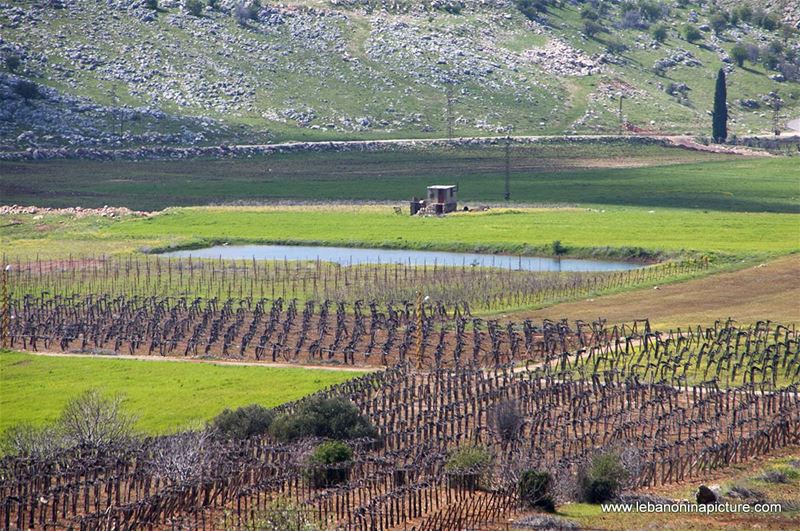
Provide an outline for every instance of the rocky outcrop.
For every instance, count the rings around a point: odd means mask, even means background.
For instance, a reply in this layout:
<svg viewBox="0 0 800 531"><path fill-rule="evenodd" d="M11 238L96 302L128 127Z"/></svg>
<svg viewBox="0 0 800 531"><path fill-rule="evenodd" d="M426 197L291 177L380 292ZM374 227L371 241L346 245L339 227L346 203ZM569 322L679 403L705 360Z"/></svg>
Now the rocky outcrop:
<svg viewBox="0 0 800 531"><path fill-rule="evenodd" d="M266 145L203 146L193 147L148 146L128 149L64 148L40 149L30 148L24 151L0 153L0 160L41 160L64 159L113 160L175 160L201 157L228 158L303 152L397 151L402 150L446 146L459 147L481 145L492 145L505 142L504 138L467 138L448 140L399 140L377 141L300 142ZM512 141L519 144L574 143L593 143L602 144L614 141L619 141L619 137L600 137L565 136L561 137L513 137ZM625 137L624 142L642 145L672 145L666 140L649 137Z"/></svg>

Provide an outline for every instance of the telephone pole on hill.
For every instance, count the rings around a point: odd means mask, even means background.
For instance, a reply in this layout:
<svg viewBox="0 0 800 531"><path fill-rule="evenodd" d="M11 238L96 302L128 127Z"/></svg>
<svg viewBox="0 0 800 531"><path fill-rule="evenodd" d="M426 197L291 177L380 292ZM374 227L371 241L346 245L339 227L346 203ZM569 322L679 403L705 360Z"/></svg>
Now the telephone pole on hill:
<svg viewBox="0 0 800 531"><path fill-rule="evenodd" d="M453 85L452 80L448 79L445 84L446 92L446 109L447 131L448 139L452 140L454 136L454 122L453 105L454 101L453 92Z"/></svg>
<svg viewBox="0 0 800 531"><path fill-rule="evenodd" d="M504 199L506 202L510 202L510 162L511 142L510 129L509 133L506 138L505 149L505 178L504 195Z"/></svg>

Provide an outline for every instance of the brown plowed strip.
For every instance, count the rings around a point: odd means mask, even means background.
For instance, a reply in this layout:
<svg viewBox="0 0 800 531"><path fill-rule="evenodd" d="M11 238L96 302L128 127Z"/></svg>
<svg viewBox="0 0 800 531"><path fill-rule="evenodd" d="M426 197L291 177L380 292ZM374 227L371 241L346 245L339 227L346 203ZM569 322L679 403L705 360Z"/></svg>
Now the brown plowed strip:
<svg viewBox="0 0 800 531"><path fill-rule="evenodd" d="M615 323L648 317L655 328L684 327L688 325L711 324L716 320L731 317L741 324L745 324L767 319L784 323L800 323L800 255L792 255L739 271L719 274L697 280L600 297L577 302L560 304L538 310L522 312L508 317L518 321L524 318L541 319L545 318L556 319L567 317L571 320L579 319L587 321L604 318L610 323Z"/></svg>

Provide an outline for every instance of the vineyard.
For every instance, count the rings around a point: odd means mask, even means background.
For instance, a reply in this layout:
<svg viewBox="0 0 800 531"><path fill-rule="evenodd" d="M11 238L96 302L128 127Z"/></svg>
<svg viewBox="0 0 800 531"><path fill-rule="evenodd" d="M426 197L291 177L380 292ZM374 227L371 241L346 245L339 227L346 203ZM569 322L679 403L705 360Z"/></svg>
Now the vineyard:
<svg viewBox="0 0 800 531"><path fill-rule="evenodd" d="M142 443L94 449L74 448L41 462L34 458L5 458L0 464L0 523L4 528L79 529L133 528L184 529L255 528L262 510L284 499L295 500L299 511L335 529L458 529L507 517L515 512L519 502L515 482L521 470L533 467L549 471L558 479L558 496L570 497L578 469L600 449L616 448L623 452L632 472L626 483L629 488L662 485L683 481L800 441L800 396L797 389L800 354L796 329L765 322L745 328L722 322L711 328L660 333L649 329L646 322L610 328L601 322L569 325L564 322L541 328L527 363L504 363L490 369L467 363L416 371L402 363L328 389L323 395L347 397L379 429L377 439L350 441L355 451L351 460L324 468L336 468L346 480L333 486L317 486L309 478L306 456L317 440L279 443L266 435L233 444L195 432L148 439ZM489 479L484 484L454 476L444 465L451 449L476 442L491 447L494 457ZM518 432L510 435L498 431L493 412L512 403L525 418ZM686 386L686 374L693 369L706 380ZM277 408L289 413L313 397Z"/></svg>
<svg viewBox="0 0 800 531"><path fill-rule="evenodd" d="M646 318L612 326L606 322L494 319L479 313L493 308L525 305L700 273L709 267L705 260L673 262L614 273L537 273L494 268L387 265L338 266L320 262L191 260L148 258L98 258L77 260L16 262L5 272L2 341L14 350L78 352L118 356L195 358L383 368L271 411L296 417L310 401L338 397L350 402L375 428L375 435L348 440L353 455L336 464L310 464L309 456L326 441L314 436L286 442L267 432L241 440L223 439L207 429L99 445L62 447L50 454L9 455L0 460L0 526L4 529L263 529L263 513L283 507L289 519L318 522L320 528L351 530L455 530L507 520L521 509L518 483L525 470L547 471L556 480L552 490L559 501L576 499L581 472L601 452L614 451L625 458L627 490L682 482L800 441L800 340L795 326L763 321L743 327L731 320L667 331L654 330ZM448 461L456 449L484 446L492 456L488 470L452 471ZM521 422L510 431L500 426L501 411L516 411ZM320 472L339 478L334 484L318 481Z"/></svg>
<svg viewBox="0 0 800 531"><path fill-rule="evenodd" d="M132 297L168 296L187 299L244 300L276 299L306 301L371 301L382 305L414 300L420 291L430 299L450 305L463 305L476 311L487 311L544 304L606 291L686 278L705 272L712 267L707 259L686 258L619 272L545 272L516 270L511 259L502 261L508 267L478 267L466 264L456 267L422 263L359 264L341 265L320 261L256 260L223 260L127 256L118 258L98 256L76 259L10 261L7 281L12 297L19 299L28 296L87 296L99 294Z"/></svg>

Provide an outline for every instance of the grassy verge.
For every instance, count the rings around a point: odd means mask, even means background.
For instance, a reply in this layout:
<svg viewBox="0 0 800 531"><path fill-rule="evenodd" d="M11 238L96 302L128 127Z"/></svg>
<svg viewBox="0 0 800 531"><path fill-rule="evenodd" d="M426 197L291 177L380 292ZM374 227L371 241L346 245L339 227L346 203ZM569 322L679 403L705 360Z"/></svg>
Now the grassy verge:
<svg viewBox="0 0 800 531"><path fill-rule="evenodd" d="M214 244L259 243L311 244L363 247L423 249L532 255L549 254L553 240L560 240L570 256L610 258L649 257L693 251L709 254L786 254L800 249L796 214L722 212L675 209L652 209L611 207L543 209L497 209L482 213L461 213L441 218L422 218L395 214L390 207L320 207L211 207L170 209L152 218L129 218L118 220L91 217L49 216L40 217L28 215L6 216L0 233L7 255L53 257L84 254L118 253L200 247Z"/></svg>
<svg viewBox="0 0 800 531"><path fill-rule="evenodd" d="M619 208L546 209L500 209L482 213L457 214L441 218L421 218L395 214L388 208L206 208L172 209L159 216L143 219L129 219L97 232L97 239L122 240L162 240L167 247L194 246L212 243L314 243L332 245L486 252L503 252L511 254L538 254L559 239L571 256L623 257L636 253L635 249L677 253L692 250L708 253L785 253L800 249L800 238L786 235L796 234L798 217L788 214L708 212L694 210Z"/></svg>
<svg viewBox="0 0 800 531"><path fill-rule="evenodd" d="M225 409L252 403L273 406L299 398L356 376L359 372L198 363L145 361L126 359L108 359L62 356L47 357L0 350L0 432L15 424L26 422L39 425L55 420L68 400L91 388L96 388L107 394L122 394L125 398L125 407L138 416L137 428L149 433L171 432L204 422Z"/></svg>

